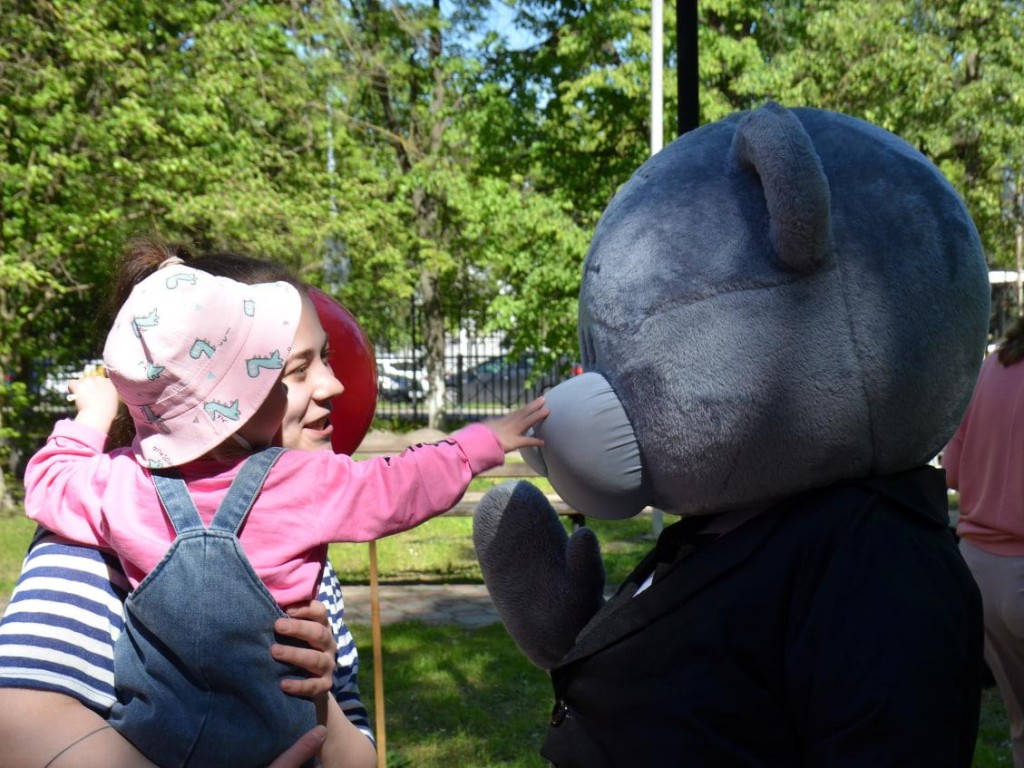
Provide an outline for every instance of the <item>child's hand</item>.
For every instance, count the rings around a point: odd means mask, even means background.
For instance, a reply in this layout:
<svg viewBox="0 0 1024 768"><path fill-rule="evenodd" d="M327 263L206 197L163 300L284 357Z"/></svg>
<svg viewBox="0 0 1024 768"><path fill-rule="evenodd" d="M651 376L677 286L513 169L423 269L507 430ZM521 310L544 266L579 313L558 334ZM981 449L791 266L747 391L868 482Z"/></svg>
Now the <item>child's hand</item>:
<svg viewBox="0 0 1024 768"><path fill-rule="evenodd" d="M118 395L111 381L103 374L86 375L69 383L69 399L74 401L77 412L75 421L92 427L104 433L109 432L118 411Z"/></svg>
<svg viewBox="0 0 1024 768"><path fill-rule="evenodd" d="M481 423L494 431L506 453L523 447L543 445L543 441L535 437L528 437L524 433L548 416L550 412L544 406L545 401L543 397L539 397L525 406L502 417L485 421Z"/></svg>

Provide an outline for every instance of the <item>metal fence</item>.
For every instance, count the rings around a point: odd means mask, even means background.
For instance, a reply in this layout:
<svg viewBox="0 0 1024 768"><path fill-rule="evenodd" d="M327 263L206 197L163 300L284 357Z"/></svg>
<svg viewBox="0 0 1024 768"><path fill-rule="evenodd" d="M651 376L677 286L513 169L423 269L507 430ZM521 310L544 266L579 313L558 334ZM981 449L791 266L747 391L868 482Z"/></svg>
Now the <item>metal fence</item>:
<svg viewBox="0 0 1024 768"><path fill-rule="evenodd" d="M529 354L518 356L488 353L468 354L459 353L445 356L445 412L448 417L456 421L471 421L502 414L527 403L564 379L580 371L572 361L561 359L550 365L540 363L536 356ZM378 354L378 398L376 416L381 419L411 422L427 422L428 379L420 357Z"/></svg>

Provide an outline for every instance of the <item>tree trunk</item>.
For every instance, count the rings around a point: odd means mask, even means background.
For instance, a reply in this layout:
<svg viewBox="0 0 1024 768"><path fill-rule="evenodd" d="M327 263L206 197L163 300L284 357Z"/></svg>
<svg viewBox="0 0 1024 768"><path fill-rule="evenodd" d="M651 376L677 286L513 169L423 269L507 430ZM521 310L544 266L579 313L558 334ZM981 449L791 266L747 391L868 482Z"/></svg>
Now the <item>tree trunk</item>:
<svg viewBox="0 0 1024 768"><path fill-rule="evenodd" d="M10 447L4 439L0 437L0 459L2 459L2 463L0 463L0 516L5 516L13 513L15 506L13 495L8 484L8 460L11 454ZM3 410L0 408L0 435L3 435Z"/></svg>
<svg viewBox="0 0 1024 768"><path fill-rule="evenodd" d="M445 385L444 355L445 349L444 323L437 276L424 269L420 276L420 291L423 304L423 323L426 371L428 379L428 428L445 431L445 411L444 407Z"/></svg>

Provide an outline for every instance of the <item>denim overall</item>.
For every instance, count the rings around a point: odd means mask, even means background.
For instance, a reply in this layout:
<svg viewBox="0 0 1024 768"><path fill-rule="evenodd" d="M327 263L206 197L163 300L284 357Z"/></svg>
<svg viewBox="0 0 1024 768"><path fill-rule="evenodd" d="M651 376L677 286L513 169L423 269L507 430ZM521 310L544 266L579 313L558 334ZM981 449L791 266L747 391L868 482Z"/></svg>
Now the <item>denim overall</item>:
<svg viewBox="0 0 1024 768"><path fill-rule="evenodd" d="M269 448L251 456L241 468L209 526L205 527L177 470L153 471L152 477L177 536L168 553L125 602L125 628L115 647L115 680L118 699L108 721L151 760L161 766L265 766L316 724L313 702L288 695L279 688L279 680L306 674L271 659L270 644L288 640L274 637L273 621L285 615L252 569L236 536L282 448Z"/></svg>

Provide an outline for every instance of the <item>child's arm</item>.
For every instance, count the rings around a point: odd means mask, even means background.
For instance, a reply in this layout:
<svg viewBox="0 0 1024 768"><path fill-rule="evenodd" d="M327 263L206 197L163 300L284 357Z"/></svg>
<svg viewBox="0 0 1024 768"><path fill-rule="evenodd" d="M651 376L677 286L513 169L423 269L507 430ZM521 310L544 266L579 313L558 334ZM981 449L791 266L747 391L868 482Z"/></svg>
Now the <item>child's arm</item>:
<svg viewBox="0 0 1024 768"><path fill-rule="evenodd" d="M74 400L77 414L74 420L78 423L87 425L104 434L108 434L118 412L118 395L111 381L106 376L92 375L73 380L69 385L70 397Z"/></svg>
<svg viewBox="0 0 1024 768"><path fill-rule="evenodd" d="M71 382L68 387L78 412L73 421L59 420L46 444L30 459L25 475L25 514L48 529L84 545L95 546L108 546L97 496L93 483L92 462L102 456L107 435L117 414L118 396L110 380L104 376L88 375Z"/></svg>
<svg viewBox="0 0 1024 768"><path fill-rule="evenodd" d="M474 476L503 463L505 453L520 447L541 444L539 439L523 434L548 415L542 397L503 417L471 425L436 443L411 446L397 456L354 461L342 456L320 454L307 460L319 463L321 471L316 483L303 482L316 497L316 504L326 512L318 517L317 543L368 541L407 530L451 509L462 497ZM291 529L292 523L283 517L285 510L274 521L283 529ZM287 466L287 454L277 466Z"/></svg>

